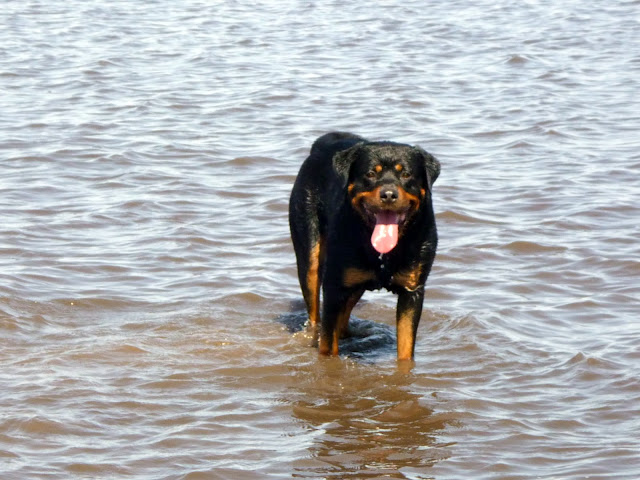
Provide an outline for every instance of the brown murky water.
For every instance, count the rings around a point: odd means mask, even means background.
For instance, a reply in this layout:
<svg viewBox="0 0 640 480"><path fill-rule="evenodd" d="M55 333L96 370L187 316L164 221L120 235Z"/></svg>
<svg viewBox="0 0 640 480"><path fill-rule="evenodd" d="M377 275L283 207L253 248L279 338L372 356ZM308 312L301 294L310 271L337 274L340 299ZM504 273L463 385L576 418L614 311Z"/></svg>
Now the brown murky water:
<svg viewBox="0 0 640 480"><path fill-rule="evenodd" d="M0 16L0 406L0 475L3 480L88 478L185 479L329 478L334 479L640 479L640 214L640 2L634 1L431 2L241 2L7 1ZM419 144L438 156L444 168L434 190L441 246L429 283L413 371L399 371L394 358L394 296L381 292L367 294L354 313L354 337L345 342L341 359L319 359L300 326L304 320L287 226L287 198L297 170L315 137L332 129L350 130L368 137Z"/></svg>

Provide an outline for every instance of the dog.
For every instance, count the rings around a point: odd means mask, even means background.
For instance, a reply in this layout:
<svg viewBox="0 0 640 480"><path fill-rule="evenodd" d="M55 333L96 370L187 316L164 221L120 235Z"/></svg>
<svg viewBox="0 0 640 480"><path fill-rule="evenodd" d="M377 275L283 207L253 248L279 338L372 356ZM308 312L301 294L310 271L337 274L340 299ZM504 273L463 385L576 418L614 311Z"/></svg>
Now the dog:
<svg viewBox="0 0 640 480"><path fill-rule="evenodd" d="M432 186L440 172L440 161L420 147L387 141L369 141L359 136L344 132L332 132L319 137L314 143L295 180L289 201L289 223L297 264L299 281L313 331L319 333L318 348L321 355L339 355L338 341L346 333L351 311L366 290L386 289L398 295L396 318L398 360L413 360L416 334L422 312L425 284L435 257L438 237L432 203ZM323 297L322 314L320 318L320 289Z"/></svg>

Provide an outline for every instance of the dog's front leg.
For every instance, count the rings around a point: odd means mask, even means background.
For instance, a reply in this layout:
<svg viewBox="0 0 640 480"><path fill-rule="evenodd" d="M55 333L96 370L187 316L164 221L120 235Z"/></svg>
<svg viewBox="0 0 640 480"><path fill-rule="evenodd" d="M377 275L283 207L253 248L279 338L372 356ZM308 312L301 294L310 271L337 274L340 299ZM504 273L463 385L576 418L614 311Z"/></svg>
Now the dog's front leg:
<svg viewBox="0 0 640 480"><path fill-rule="evenodd" d="M413 360L414 353L417 329L420 321L422 311L424 296L424 287L422 285L413 291L404 288L398 295L397 312L397 356L398 360Z"/></svg>

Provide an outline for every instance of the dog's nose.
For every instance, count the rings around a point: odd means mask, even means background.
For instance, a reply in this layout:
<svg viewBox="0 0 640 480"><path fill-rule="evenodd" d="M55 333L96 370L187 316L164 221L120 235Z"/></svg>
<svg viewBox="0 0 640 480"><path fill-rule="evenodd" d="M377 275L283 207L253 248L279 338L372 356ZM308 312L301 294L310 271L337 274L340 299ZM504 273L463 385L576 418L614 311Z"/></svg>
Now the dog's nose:
<svg viewBox="0 0 640 480"><path fill-rule="evenodd" d="M385 188L383 187L380 191L380 198L383 203L391 203L395 202L398 198L398 193L397 189L393 188Z"/></svg>

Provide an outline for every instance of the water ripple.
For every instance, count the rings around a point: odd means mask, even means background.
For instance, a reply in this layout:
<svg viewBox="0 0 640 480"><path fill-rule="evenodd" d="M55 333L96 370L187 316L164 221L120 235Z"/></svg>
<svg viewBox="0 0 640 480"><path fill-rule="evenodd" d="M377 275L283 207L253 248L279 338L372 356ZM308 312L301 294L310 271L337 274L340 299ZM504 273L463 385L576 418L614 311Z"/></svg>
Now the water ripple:
<svg viewBox="0 0 640 480"><path fill-rule="evenodd" d="M640 270L637 109L640 39L634 2L450 2L429 6L417 1L339 4L331 0L315 2L82 2L5 2L0 40L0 197L4 213L0 229L0 436L3 478L140 478L432 478L637 478L640 389L637 278ZM414 367L410 371L395 366L395 297L383 292L367 293L354 312L351 332L340 359L318 359L302 307L287 222L288 196L299 166L315 137L334 129L424 146L441 160L444 169L433 190L440 239L438 254L428 284Z"/></svg>

